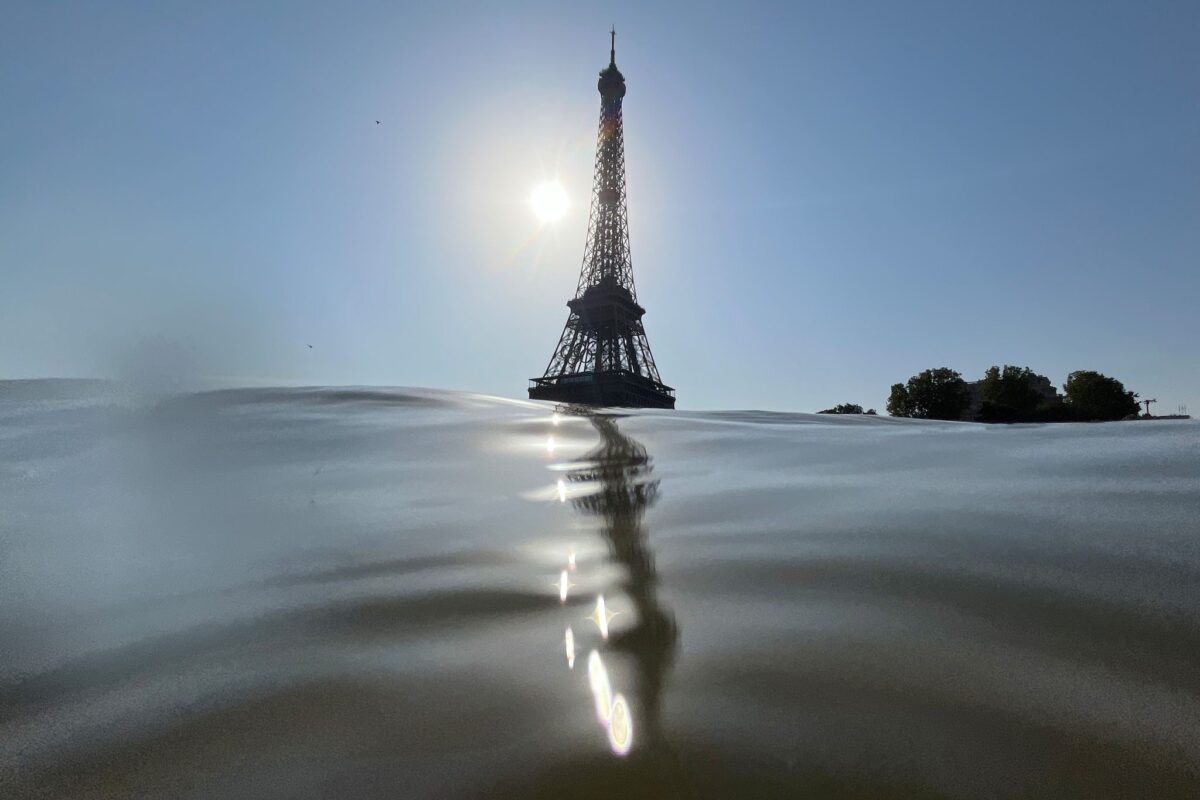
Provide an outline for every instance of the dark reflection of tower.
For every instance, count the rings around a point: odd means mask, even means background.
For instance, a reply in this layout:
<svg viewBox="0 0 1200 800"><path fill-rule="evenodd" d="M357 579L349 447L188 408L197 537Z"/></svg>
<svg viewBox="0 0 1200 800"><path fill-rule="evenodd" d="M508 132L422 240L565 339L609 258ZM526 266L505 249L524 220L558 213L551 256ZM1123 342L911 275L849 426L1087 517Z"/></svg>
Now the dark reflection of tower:
<svg viewBox="0 0 1200 800"><path fill-rule="evenodd" d="M611 637L612 648L631 657L636 668L635 753L659 760L674 788L681 790L675 760L663 735L661 720L661 699L680 634L673 615L659 600L657 574L643 522L644 512L659 499L659 480L651 478L653 464L644 446L620 431L614 416L588 415L601 438L601 443L578 460L566 476L572 483L585 484L590 491L571 501L577 510L603 518L602 532L614 562L625 570L624 589L637 614L634 625Z"/></svg>

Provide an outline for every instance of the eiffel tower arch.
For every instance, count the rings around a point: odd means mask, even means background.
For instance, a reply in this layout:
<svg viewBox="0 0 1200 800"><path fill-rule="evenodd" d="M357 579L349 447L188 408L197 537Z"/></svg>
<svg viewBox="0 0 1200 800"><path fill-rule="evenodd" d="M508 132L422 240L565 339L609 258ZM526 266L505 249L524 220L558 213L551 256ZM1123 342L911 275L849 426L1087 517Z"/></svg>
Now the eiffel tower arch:
<svg viewBox="0 0 1200 800"><path fill-rule="evenodd" d="M602 100L588 229L580 275L574 298L567 303L570 314L543 376L531 379L529 398L588 405L675 408L674 389L662 382L641 320L646 311L637 301L630 254L625 174L622 101L626 92L625 79L615 65L615 30L608 67L599 73L598 89Z"/></svg>

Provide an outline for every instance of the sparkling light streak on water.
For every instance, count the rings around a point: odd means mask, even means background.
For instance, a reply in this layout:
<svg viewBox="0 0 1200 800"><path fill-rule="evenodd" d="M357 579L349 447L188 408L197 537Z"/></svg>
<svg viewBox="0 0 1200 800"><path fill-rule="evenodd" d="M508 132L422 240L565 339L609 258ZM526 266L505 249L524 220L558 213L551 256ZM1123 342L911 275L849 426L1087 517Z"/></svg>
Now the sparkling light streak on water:
<svg viewBox="0 0 1200 800"><path fill-rule="evenodd" d="M568 570L562 570L558 581L554 585L558 590L560 602L565 603L568 595L568 590L574 585L569 582Z"/></svg>
<svg viewBox="0 0 1200 800"><path fill-rule="evenodd" d="M612 690L607 670L600 655L596 650L591 650L588 659L588 675L589 687L592 693L597 716L602 724L607 725L610 717L613 698Z"/></svg>
<svg viewBox="0 0 1200 800"><path fill-rule="evenodd" d="M633 739L633 721L625 696L619 693L613 698L607 727L608 739L613 752L620 756L626 755L632 747Z"/></svg>
<svg viewBox="0 0 1200 800"><path fill-rule="evenodd" d="M618 613L608 610L603 594L597 596L596 604L592 613L588 618L592 620L597 626L601 634L602 638L607 639L609 635L609 624L612 619Z"/></svg>

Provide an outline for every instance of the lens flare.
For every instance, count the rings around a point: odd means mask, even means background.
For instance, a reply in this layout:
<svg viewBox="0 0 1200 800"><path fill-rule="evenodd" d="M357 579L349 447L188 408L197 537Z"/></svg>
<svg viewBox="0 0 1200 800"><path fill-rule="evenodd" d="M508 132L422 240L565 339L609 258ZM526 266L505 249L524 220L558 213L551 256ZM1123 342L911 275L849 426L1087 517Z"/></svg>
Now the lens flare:
<svg viewBox="0 0 1200 800"><path fill-rule="evenodd" d="M557 482L557 492L560 503L565 503L567 494L566 491L566 484L561 478Z"/></svg>
<svg viewBox="0 0 1200 800"><path fill-rule="evenodd" d="M607 728L608 737L611 749L617 756L623 756L627 754L632 746L633 736L633 722L627 701L622 694L617 694L612 700Z"/></svg>
<svg viewBox="0 0 1200 800"><path fill-rule="evenodd" d="M573 670L576 656L575 641L572 628L568 626L565 631L564 644L569 669Z"/></svg>

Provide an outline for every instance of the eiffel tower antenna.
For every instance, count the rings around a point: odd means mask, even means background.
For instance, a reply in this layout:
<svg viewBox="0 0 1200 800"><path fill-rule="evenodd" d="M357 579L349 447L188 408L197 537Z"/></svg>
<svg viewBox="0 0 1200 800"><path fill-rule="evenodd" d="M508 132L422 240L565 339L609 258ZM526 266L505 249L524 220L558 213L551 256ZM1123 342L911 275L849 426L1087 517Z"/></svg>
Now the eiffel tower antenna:
<svg viewBox="0 0 1200 800"><path fill-rule="evenodd" d="M615 65L615 26L611 33L610 65L599 73L598 89L602 100L589 223L580 275L574 298L567 303L570 314L543 376L531 379L529 398L601 406L675 408L674 390L662 382L641 320L646 311L637 301L631 264L626 196L622 102L626 92L625 79Z"/></svg>

